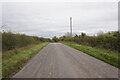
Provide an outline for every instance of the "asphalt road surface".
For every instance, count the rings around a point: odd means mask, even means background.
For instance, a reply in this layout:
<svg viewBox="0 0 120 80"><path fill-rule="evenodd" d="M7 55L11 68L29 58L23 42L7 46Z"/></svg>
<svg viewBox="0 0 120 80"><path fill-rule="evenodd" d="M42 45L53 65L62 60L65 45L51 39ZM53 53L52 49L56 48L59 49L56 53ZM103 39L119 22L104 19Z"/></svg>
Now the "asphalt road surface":
<svg viewBox="0 0 120 80"><path fill-rule="evenodd" d="M45 47L36 55L21 69L17 74L12 77L15 78L118 78L118 69L106 63L88 55L84 53L69 47L60 43L50 43Z"/></svg>

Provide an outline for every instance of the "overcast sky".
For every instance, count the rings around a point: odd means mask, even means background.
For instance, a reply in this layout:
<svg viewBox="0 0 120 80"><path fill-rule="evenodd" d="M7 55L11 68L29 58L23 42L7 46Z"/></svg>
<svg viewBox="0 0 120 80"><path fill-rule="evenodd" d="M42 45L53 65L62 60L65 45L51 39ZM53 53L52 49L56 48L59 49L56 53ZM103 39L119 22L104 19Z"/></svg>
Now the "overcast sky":
<svg viewBox="0 0 120 80"><path fill-rule="evenodd" d="M26 33L24 34L38 36L43 37L47 37L60 36L66 33L67 32L69 32L69 18L72 17L73 19L73 32L79 34L82 32L86 32L89 35L94 35L101 30L105 32L110 31L117 31L118 29L118 3L116 2L75 2L77 1L67 2L62 1L60 2L4 2L2 6L2 13L3 11L2 17L3 25L7 25L4 28L4 29L9 30L13 32Z"/></svg>

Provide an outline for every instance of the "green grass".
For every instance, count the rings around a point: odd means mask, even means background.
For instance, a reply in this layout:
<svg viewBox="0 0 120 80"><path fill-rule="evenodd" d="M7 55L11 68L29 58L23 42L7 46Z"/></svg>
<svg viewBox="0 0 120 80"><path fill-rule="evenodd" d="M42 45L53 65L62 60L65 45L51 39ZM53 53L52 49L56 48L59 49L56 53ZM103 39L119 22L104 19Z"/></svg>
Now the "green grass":
<svg viewBox="0 0 120 80"><path fill-rule="evenodd" d="M120 68L120 66L118 66L118 56L120 56L120 54L114 51L102 49L88 46L82 45L76 43L66 42L61 42L61 43L76 49L85 53L92 56L105 62L114 66L118 68Z"/></svg>
<svg viewBox="0 0 120 80"><path fill-rule="evenodd" d="M9 51L3 53L2 68L2 77L5 78L10 78L11 77L22 68L25 64L26 63L27 63L30 58L31 58L36 54L44 47L49 43L47 42L43 43L42 43L35 45L33 45L27 48L18 49Z"/></svg>

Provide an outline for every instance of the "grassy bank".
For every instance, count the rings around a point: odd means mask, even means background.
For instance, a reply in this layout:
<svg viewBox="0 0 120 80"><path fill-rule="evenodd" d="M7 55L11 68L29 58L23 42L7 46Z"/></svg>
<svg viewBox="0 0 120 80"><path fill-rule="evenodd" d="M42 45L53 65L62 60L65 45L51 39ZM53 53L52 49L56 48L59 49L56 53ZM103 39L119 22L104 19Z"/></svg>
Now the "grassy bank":
<svg viewBox="0 0 120 80"><path fill-rule="evenodd" d="M69 46L83 52L94 57L99 59L114 66L120 68L120 66L118 66L118 54L120 57L120 53L119 55L117 52L109 50L101 49L87 46L83 45L80 45L75 43L65 42L61 42L61 43Z"/></svg>
<svg viewBox="0 0 120 80"><path fill-rule="evenodd" d="M7 78L11 77L17 72L24 66L27 61L28 63L28 60L34 56L36 54L44 47L49 43L47 42L43 43L42 43L35 45L29 46L26 48L21 48L9 51L3 53L2 69L3 73L2 71L2 76L3 78Z"/></svg>

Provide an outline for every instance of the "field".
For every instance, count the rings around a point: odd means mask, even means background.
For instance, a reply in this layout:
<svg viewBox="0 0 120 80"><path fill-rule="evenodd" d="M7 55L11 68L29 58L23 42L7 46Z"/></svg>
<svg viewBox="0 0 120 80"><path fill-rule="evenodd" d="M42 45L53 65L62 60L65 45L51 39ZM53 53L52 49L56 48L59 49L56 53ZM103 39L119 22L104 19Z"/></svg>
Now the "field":
<svg viewBox="0 0 120 80"><path fill-rule="evenodd" d="M44 47L50 42L58 42L60 41L61 43L76 49L81 51L100 60L101 60L118 68L120 68L120 66L118 66L118 62L120 62L118 58L119 55L120 57L119 50L119 46L120 42L118 34L118 32L113 32L104 34L97 36L88 36L83 33L80 36L76 35L73 37L69 37L63 36L59 38L55 37L52 38L52 40L48 38L44 38L33 36L28 36L24 34L16 34L9 32L5 32L3 33L2 34L2 51L3 49L2 58L2 74L3 78L9 78L11 77L21 69L28 61Z"/></svg>

